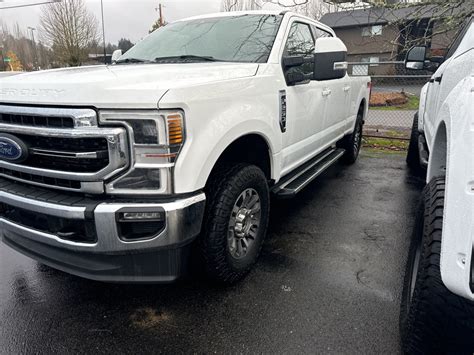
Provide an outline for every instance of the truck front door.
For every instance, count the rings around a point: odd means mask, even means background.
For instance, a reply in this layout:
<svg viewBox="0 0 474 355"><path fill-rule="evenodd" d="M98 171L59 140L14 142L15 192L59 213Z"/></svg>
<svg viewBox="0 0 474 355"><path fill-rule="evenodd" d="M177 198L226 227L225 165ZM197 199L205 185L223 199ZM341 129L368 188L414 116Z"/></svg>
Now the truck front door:
<svg viewBox="0 0 474 355"><path fill-rule="evenodd" d="M314 80L291 85L286 85L284 91L286 95L286 126L283 135L283 150L282 173L283 175L290 171L295 167L314 156L322 145L322 134L325 117L328 96L324 94L325 84ZM289 26L286 37L286 43L282 52L282 57L289 56L313 55L315 47L315 39L310 25L298 19L292 21ZM313 71L312 64L308 63L300 67L291 68L288 70L297 70L307 74Z"/></svg>

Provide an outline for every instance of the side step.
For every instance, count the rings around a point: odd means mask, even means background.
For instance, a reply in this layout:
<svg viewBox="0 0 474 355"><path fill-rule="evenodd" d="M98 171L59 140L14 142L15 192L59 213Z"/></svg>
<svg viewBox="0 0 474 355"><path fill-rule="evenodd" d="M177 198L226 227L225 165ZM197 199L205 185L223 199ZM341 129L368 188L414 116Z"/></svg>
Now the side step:
<svg viewBox="0 0 474 355"><path fill-rule="evenodd" d="M282 178L280 182L272 188L272 192L281 198L288 198L293 197L305 187L313 180L333 164L344 154L345 150L336 148L329 148L294 171Z"/></svg>

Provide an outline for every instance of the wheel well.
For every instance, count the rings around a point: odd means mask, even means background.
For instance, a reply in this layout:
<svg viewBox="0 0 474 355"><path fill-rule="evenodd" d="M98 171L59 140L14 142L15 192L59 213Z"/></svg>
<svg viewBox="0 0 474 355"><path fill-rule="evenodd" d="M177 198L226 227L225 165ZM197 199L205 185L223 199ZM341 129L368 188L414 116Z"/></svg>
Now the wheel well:
<svg viewBox="0 0 474 355"><path fill-rule="evenodd" d="M269 181L271 178L271 170L270 149L265 139L259 135L255 134L251 134L239 138L230 144L224 151L218 159L210 175L212 175L217 166L228 163L249 163L258 166L264 173Z"/></svg>
<svg viewBox="0 0 474 355"><path fill-rule="evenodd" d="M439 176L446 176L447 148L447 133L446 126L444 122L442 122L439 127L436 134L432 150L430 153L429 174L428 174L430 181L432 177Z"/></svg>

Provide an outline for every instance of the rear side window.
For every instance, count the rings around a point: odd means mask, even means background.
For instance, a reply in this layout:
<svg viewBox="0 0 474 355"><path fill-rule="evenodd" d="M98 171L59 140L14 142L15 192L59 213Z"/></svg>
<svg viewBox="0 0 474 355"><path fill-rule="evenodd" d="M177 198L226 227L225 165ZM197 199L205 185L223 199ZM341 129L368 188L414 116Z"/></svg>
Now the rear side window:
<svg viewBox="0 0 474 355"><path fill-rule="evenodd" d="M315 48L315 41L309 25L298 22L294 22L291 26L290 30L285 47L284 56L290 56L313 55ZM313 71L313 67L309 62L300 67L291 68L290 70L294 70L299 71L305 74L309 74Z"/></svg>

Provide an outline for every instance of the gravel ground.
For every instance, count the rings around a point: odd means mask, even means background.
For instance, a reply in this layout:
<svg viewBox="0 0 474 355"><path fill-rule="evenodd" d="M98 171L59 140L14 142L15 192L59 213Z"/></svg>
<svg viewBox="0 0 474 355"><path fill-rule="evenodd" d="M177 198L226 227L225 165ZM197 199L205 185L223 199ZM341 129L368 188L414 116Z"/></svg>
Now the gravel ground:
<svg viewBox="0 0 474 355"><path fill-rule="evenodd" d="M271 353L354 353L375 354L400 352L398 324L399 303L404 266L415 206L422 184L407 173L403 156L365 153L355 166L347 167L340 165L332 167L293 200L274 201L272 206L271 227L260 259L254 271L240 284L227 288L216 288L196 279L165 286L111 285L80 279L38 264L0 244L0 354L41 353L53 354L76 353Z"/></svg>

